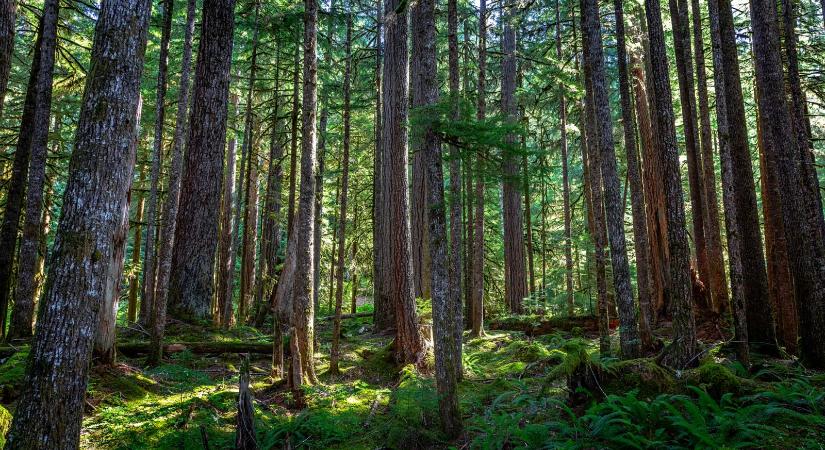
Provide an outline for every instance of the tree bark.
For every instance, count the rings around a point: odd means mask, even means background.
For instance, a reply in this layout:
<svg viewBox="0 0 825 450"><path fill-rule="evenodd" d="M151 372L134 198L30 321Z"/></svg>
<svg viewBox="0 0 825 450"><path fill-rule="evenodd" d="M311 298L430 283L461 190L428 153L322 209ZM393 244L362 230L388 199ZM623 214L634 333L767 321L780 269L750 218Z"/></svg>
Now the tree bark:
<svg viewBox="0 0 825 450"><path fill-rule="evenodd" d="M804 160L799 154L797 138L792 121L793 113L787 102L777 24L776 5L766 0L750 0L753 35L753 47L758 95L759 121L762 130L764 149L769 168L778 181L780 202L797 298L805 300L799 304L800 354L803 362L810 367L825 368L825 340L822 335L825 318L825 230L821 224L821 205L816 197L806 187ZM751 316L748 323L751 342L756 341L751 332ZM772 318L769 314L760 318L763 323ZM769 340L766 345L775 345L775 340ZM773 335L766 336L775 339Z"/></svg>
<svg viewBox="0 0 825 450"><path fill-rule="evenodd" d="M151 8L150 1L104 0L99 11L89 71L70 164L71 169L64 194L62 216L55 240L44 300L50 307L41 309L37 333L31 347L29 368L5 447L11 449L57 448L78 449L91 347L105 289L104 285L114 250L113 236L120 224L118 213L129 207L124 205L132 178L141 74Z"/></svg>
<svg viewBox="0 0 825 450"><path fill-rule="evenodd" d="M689 191L692 216L693 239L696 253L696 270L702 283L710 286L708 272L710 266L706 244L704 219L706 207L703 202L704 192L703 180L700 173L702 169L701 154L698 148L699 140L696 119L696 98L694 88L694 77L691 53L689 20L687 0L669 0L670 14L673 31L674 48L685 141L688 170ZM696 305L706 310L711 305Z"/></svg>
<svg viewBox="0 0 825 450"><path fill-rule="evenodd" d="M504 246L505 274L505 301L509 311L517 314L522 312L522 301L527 295L525 260L524 232L521 195L519 191L519 178L521 171L518 157L513 155L517 142L516 136L511 134L506 139L509 148L504 149L503 162L504 179L503 184ZM515 15L517 7L513 0L506 0L501 19L503 23L501 85L501 111L508 123L513 124L517 121L518 110L515 96L517 64L516 59Z"/></svg>
<svg viewBox="0 0 825 450"><path fill-rule="evenodd" d="M255 261L257 242L258 194L258 173L259 159L256 152L254 131L255 125L254 107L255 85L257 78L257 65L259 34L258 16L260 3L256 1L255 6L251 55L250 62L249 83L247 93L243 143L242 153L247 155L246 173L241 175L245 180L245 203L242 245L240 294L238 312L238 323L246 323L255 290Z"/></svg>
<svg viewBox="0 0 825 450"><path fill-rule="evenodd" d="M638 302L640 307L649 305L651 293L649 259L649 244L646 225L645 202L633 116L628 75L624 23L624 14L621 0L614 0L614 6L616 23L617 51L620 95L627 169L627 182L630 186L634 245L636 255ZM637 319L641 345L649 350L653 345L653 339L648 315L643 313ZM572 279L570 283L572 289Z"/></svg>
<svg viewBox="0 0 825 450"><path fill-rule="evenodd" d="M15 27L16 9L16 0L4 0L0 2L0 117L2 117L5 95L8 83L12 61L16 31Z"/></svg>
<svg viewBox="0 0 825 450"><path fill-rule="evenodd" d="M293 232L294 239L290 239L289 245L295 247L296 257L296 270L292 293L292 322L294 343L293 350L298 350L298 360L293 359L293 364L299 362L301 366L293 368L294 378L294 387L317 382L314 366L314 323L314 306L312 300L312 275L314 270L312 258L313 243L316 155L317 63L316 59L318 6L316 0L305 0L304 6L303 75L302 131L301 154L301 178L297 218Z"/></svg>
<svg viewBox="0 0 825 450"><path fill-rule="evenodd" d="M156 262L156 230L158 206L160 202L158 192L160 183L165 115L165 100L167 88L168 57L174 5L174 0L163 0L163 11L161 31L160 53L156 86L155 120L149 200L148 201L146 235L144 254L143 283L143 293L140 318L143 325L150 325L153 312L156 287L156 275L157 271Z"/></svg>
<svg viewBox="0 0 825 450"><path fill-rule="evenodd" d="M716 178L714 173L712 132L707 87L707 81L701 12L698 0L691 0L693 16L693 35L695 62L697 78L698 108L699 118L703 185L704 189L703 208L704 215L703 222L705 230L706 246L709 264L706 270L710 291L712 295L712 310L717 314L722 314L729 309L729 299L724 265L716 188Z"/></svg>
<svg viewBox="0 0 825 450"><path fill-rule="evenodd" d="M166 188L167 193L163 207L160 235L156 292L151 322L151 336L152 350L148 359L149 364L159 364L162 359L169 284L180 200L182 171L184 158L183 151L183 140L187 127L187 114L189 110L191 62L192 56L192 46L196 16L196 0L188 0L182 62L181 76L179 84L178 104L171 157L171 166Z"/></svg>
<svg viewBox="0 0 825 450"><path fill-rule="evenodd" d="M483 153L478 159L475 165L476 175L473 198L474 216L472 250L473 257L472 266L472 297L470 310L471 316L471 336L480 337L484 335L483 319L484 315L484 255L485 251L484 238L484 226L485 182L483 171ZM486 119L486 94L487 22L488 18L486 6L486 0L480 0L479 12L478 53L477 120L482 121Z"/></svg>
<svg viewBox="0 0 825 450"><path fill-rule="evenodd" d="M351 95L352 49L352 32L353 22L352 13L348 9L346 16L345 66L343 92L343 152L341 162L341 191L339 203L337 256L336 269L336 281L335 318L333 329L329 371L336 374L340 372L338 365L340 354L339 348L341 329L341 319L343 304L344 261L346 250L346 225L349 179L349 170L351 127L351 113L350 109Z"/></svg>
<svg viewBox="0 0 825 450"><path fill-rule="evenodd" d="M407 172L408 162L407 125L409 101L407 87L409 70L407 4L399 0L387 0L384 5L386 42L383 69L382 145L381 149L382 177L382 213L386 214L383 235L376 245L387 247L386 258L382 258L385 266L382 271L386 278L381 282L394 305L396 333L394 348L396 361L401 364L422 364L426 352L424 340L420 334L414 296L411 238L411 233L408 219L410 212L408 177Z"/></svg>
<svg viewBox="0 0 825 450"><path fill-rule="evenodd" d="M237 208L239 200L235 197L238 195L236 179L236 156L237 138L234 132L230 132L226 153L226 163L221 204L221 219L218 256L217 301L217 318L216 323L227 329L234 322L232 301L234 288L234 268L237 254L236 247L237 232L238 227L237 223L238 217ZM232 117L237 117L238 101L238 95L230 94Z"/></svg>
<svg viewBox="0 0 825 450"><path fill-rule="evenodd" d="M290 238L293 228L295 210L297 177L298 135L298 120L300 111L299 96L299 89L300 47L298 44L299 30L296 30L296 36L293 69L293 84L292 101L290 143L290 166L288 207L287 218L287 227L288 239Z"/></svg>
<svg viewBox="0 0 825 450"><path fill-rule="evenodd" d="M562 173L564 232L565 278L567 315L573 316L574 307L573 274L571 221L570 190L568 159L567 122L567 101L566 92L562 91L560 97L559 113L560 145L562 164ZM561 61L563 57L562 51L561 26L560 0L556 0L555 9L556 24L555 29L555 42L557 59Z"/></svg>
<svg viewBox="0 0 825 450"><path fill-rule="evenodd" d="M667 349L663 361L668 366L681 369L697 363L695 359L696 349L696 337L693 310L692 287L690 277L690 250L687 237L682 187L680 176L676 135L663 28L659 0L646 0L645 5L650 45L653 92L656 114L657 144L662 154L664 185L667 203L667 237L669 256L669 281L667 294L671 300L670 308L673 318L673 341Z"/></svg>
<svg viewBox="0 0 825 450"><path fill-rule="evenodd" d="M25 191L25 217L18 261L17 286L8 332L8 339L25 338L32 336L32 324L35 308L35 282L37 251L39 246L48 139L49 121L59 5L58 0L49 0L44 3L39 24L32 65L24 104L23 117L20 126L3 222L0 232L0 306L0 319L4 319L8 305L8 299L18 226ZM0 320L0 329L5 330L5 320Z"/></svg>
<svg viewBox="0 0 825 450"><path fill-rule="evenodd" d="M738 253L741 257L742 275L742 292L748 325L748 339L754 343L768 343L776 341L771 327L752 326L770 315L769 289L767 279L766 267L762 244L762 233L760 228L752 163L750 153L738 58L738 51L731 4L729 0L717 0L718 19L720 34L720 53L724 79L726 113L731 161L731 180L735 189L736 209L736 229L739 236L739 248Z"/></svg>
<svg viewBox="0 0 825 450"><path fill-rule="evenodd" d="M145 196L142 190L137 194L139 195L134 216L134 235L132 249L132 268L140 267L141 258L142 226L145 201ZM135 322L137 318L137 304L140 287L139 274L135 273L129 280L129 294L127 310L127 322L131 324ZM141 186L145 189L146 182L145 165L141 165L139 178Z"/></svg>
<svg viewBox="0 0 825 450"><path fill-rule="evenodd" d="M749 363L748 332L745 314L746 303L743 268L742 247L742 235L739 229L737 187L735 183L732 150L731 127L728 116L727 93L729 89L726 85L725 67L720 22L719 0L708 0L708 6L711 34L716 102L717 124L723 200L725 215L726 232L731 289L732 310L737 354L739 361L747 367Z"/></svg>
<svg viewBox="0 0 825 450"><path fill-rule="evenodd" d="M436 386L442 430L449 439L461 434L461 415L459 410L457 386L460 354L456 352L456 329L461 323L455 319L461 315L460 289L453 289L448 252L446 213L441 148L441 141L430 122L422 119L413 128L414 140L419 142L425 171L426 199L429 243L428 248L431 264L431 277ZM416 63L412 67L412 77L413 103L415 107L424 108L438 104L438 88L435 10L435 0L421 0L413 5L411 10L412 38L413 46L411 56Z"/></svg>
<svg viewBox="0 0 825 450"><path fill-rule="evenodd" d="M193 89L193 101L190 118L188 143L181 183L180 208L178 212L169 288L169 306L177 317L183 319L205 319L209 317L212 296L220 202L221 178L226 134L227 108L234 24L234 0L206 0L203 9L203 24Z"/></svg>

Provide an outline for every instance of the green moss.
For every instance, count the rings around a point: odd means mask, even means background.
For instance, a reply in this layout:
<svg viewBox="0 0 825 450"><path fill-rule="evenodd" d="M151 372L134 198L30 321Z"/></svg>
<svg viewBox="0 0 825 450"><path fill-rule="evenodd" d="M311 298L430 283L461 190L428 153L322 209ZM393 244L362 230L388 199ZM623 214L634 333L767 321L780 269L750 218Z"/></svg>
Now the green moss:
<svg viewBox="0 0 825 450"><path fill-rule="evenodd" d="M6 360L0 367L0 390L7 386L13 388L19 385L23 381L25 374L25 369L27 360L29 353L27 349L15 353Z"/></svg>
<svg viewBox="0 0 825 450"><path fill-rule="evenodd" d="M673 375L666 369L657 364L654 359L646 358L620 361L608 365L606 371L605 390L609 393L622 393L632 390L637 390L641 398L649 398L662 393L673 393L679 391L679 387Z"/></svg>
<svg viewBox="0 0 825 450"><path fill-rule="evenodd" d="M737 377L729 368L722 364L711 361L703 363L697 368L689 372L685 378L687 383L694 385L706 390L709 394L715 398L719 398L726 393L743 394L752 391L755 386L754 381L743 378Z"/></svg>
<svg viewBox="0 0 825 450"><path fill-rule="evenodd" d="M0 448L3 448L5 444L5 437L9 430L11 426L12 417L11 413L2 406L0 406Z"/></svg>

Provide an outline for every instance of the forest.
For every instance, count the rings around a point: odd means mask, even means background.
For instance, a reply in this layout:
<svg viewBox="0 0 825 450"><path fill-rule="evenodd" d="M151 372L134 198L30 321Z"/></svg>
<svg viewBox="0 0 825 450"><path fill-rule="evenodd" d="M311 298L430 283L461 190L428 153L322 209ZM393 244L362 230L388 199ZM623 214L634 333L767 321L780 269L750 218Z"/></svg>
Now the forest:
<svg viewBox="0 0 825 450"><path fill-rule="evenodd" d="M0 4L0 449L442 449L821 448L825 439L825 142L825 0L5 0Z"/></svg>

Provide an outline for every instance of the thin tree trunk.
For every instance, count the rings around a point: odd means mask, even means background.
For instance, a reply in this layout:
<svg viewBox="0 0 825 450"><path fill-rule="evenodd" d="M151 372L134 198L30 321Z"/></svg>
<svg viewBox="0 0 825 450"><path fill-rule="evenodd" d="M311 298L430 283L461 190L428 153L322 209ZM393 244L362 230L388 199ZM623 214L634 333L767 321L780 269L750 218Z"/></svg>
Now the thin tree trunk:
<svg viewBox="0 0 825 450"><path fill-rule="evenodd" d="M350 310L351 314L357 314L357 296L359 284L358 273L357 254L358 248L357 239L353 239L352 248L351 261L352 267L351 306ZM353 236L357 227L358 217L358 210L356 209L353 221Z"/></svg>
<svg viewBox="0 0 825 450"><path fill-rule="evenodd" d="M622 0L614 0L614 6L616 23L617 51L621 106L628 179L626 183L630 185L634 243L636 256L638 300L638 305L649 305L651 293L649 259L648 253L649 247L645 209L645 201L639 161L628 75ZM652 348L653 341L648 314L642 313L638 321L641 343L643 348L648 349Z"/></svg>
<svg viewBox="0 0 825 450"><path fill-rule="evenodd" d="M343 152L341 162L341 191L339 203L338 232L336 275L335 318L333 328L329 372L335 374L340 373L338 365L340 354L341 319L343 303L344 262L346 250L346 225L349 179L349 170L351 127L351 112L350 108L351 96L352 50L352 14L347 4L346 22L345 65L343 92Z"/></svg>
<svg viewBox="0 0 825 450"><path fill-rule="evenodd" d="M825 340L821 334L825 323L825 232L820 220L821 205L815 195L807 190L804 163L799 154L797 138L792 122L793 112L787 103L776 17L776 5L765 0L751 0L750 5L759 112L759 122L762 130L764 149L769 168L778 181L781 207L797 299L805 299L799 303L799 319L801 359L810 367L825 368ZM755 341L751 331L751 316L748 323L751 342ZM760 318L764 321L772 318L769 314ZM775 340L769 340L766 345L775 345ZM772 334L767 337L776 339Z"/></svg>
<svg viewBox="0 0 825 450"><path fill-rule="evenodd" d="M426 158L423 137L414 135L411 139L412 151L411 187L410 197L411 205L410 215L411 235L412 239L411 243L414 281L414 294L415 298L431 299L431 258L429 248L429 221L427 203L428 194L427 189ZM413 109L426 104L419 97L422 93L411 87L412 91L410 95ZM424 117L414 118L417 113L414 109L412 121L422 122L428 120ZM418 62L413 64L412 69L415 70ZM415 77L413 73L411 82L415 83ZM414 51L416 43L412 42Z"/></svg>
<svg viewBox="0 0 825 450"><path fill-rule="evenodd" d="M238 202L236 198L238 194L236 187L236 154L237 140L235 132L231 132L226 152L226 168L223 183L220 238L218 255L217 306L216 323L227 328L233 323L233 308L232 303L234 287L234 274L236 239L237 222L238 216L236 211ZM239 100L238 96L230 93L231 113L232 117L237 117L238 104Z"/></svg>
<svg viewBox="0 0 825 450"><path fill-rule="evenodd" d="M165 115L165 102L167 87L168 57L174 5L174 0L163 0L163 10L160 49L156 87L155 120L150 187L147 212L146 237L144 253L143 284L143 293L140 316L142 324L146 326L150 325L153 312L156 289L156 225L160 200L158 195L161 173L161 169Z"/></svg>
<svg viewBox="0 0 825 450"><path fill-rule="evenodd" d="M209 316L212 296L221 191L221 177L225 146L228 96L234 24L234 0L204 0L202 33L196 66L187 148L181 181L180 208L177 215L168 298L169 306L179 319L205 319Z"/></svg>
<svg viewBox="0 0 825 450"><path fill-rule="evenodd" d="M8 339L31 337L36 285L35 280L37 252L39 246L48 139L49 121L50 114L59 4L58 0L46 0L39 23L33 59L18 137L9 190L6 198L5 213L0 234L0 312L0 319L5 319L13 265L17 232L25 190L25 216L18 263L17 285L8 333ZM0 320L0 329L5 330L5 320Z"/></svg>
<svg viewBox="0 0 825 450"><path fill-rule="evenodd" d="M484 217L485 183L483 171L483 154L475 163L476 177L472 204L475 209L473 228L472 252L473 256L472 267L472 297L470 310L471 314L471 335L475 337L484 336L483 322L484 312L483 300L484 296ZM480 122L486 119L486 101L487 17L486 0L480 0L479 15L478 59L477 118Z"/></svg>
<svg viewBox="0 0 825 450"><path fill-rule="evenodd" d="M573 272L571 224L570 189L568 161L567 122L567 103L566 92L562 91L560 98L559 112L560 144L562 163L563 212L564 222L565 279L566 283L566 304L568 316L572 316L574 309ZM555 7L555 14L556 20L555 35L556 55L558 60L562 59L561 23L560 0L556 0ZM542 226L544 229L544 216L545 212L543 207L542 212ZM544 267L542 272L544 281ZM544 203L544 194L541 199ZM544 255L542 259L544 265ZM544 247L544 238L542 243Z"/></svg>
<svg viewBox="0 0 825 450"><path fill-rule="evenodd" d="M180 200L182 171L184 158L183 151L183 141L187 128L187 115L189 108L192 46L196 16L196 0L188 0L182 62L181 76L179 84L178 104L173 141L171 166L166 188L167 193L163 207L161 229L159 244L158 271L156 293L151 323L151 334L152 348L147 361L151 364L158 364L162 361L163 342L165 330L169 284Z"/></svg>
<svg viewBox="0 0 825 450"><path fill-rule="evenodd" d="M142 189L138 194L139 196L134 217L134 235L132 249L132 267L136 268L140 266L141 256L142 227L145 200L145 196ZM137 304L140 286L140 281L137 272L129 279L129 294L127 310L127 322L131 324L135 322L137 318ZM145 166L141 164L139 178L141 186L145 187L146 181Z"/></svg>
<svg viewBox="0 0 825 450"><path fill-rule="evenodd" d="M385 267L382 271L386 279L380 282L386 287L387 297L393 301L395 313L396 337L394 347L396 361L401 364L411 363L417 365L423 362L426 351L423 338L418 327L418 319L415 307L410 226L408 220L410 212L408 177L408 141L407 137L408 101L407 83L409 71L407 5L400 0L386 0L385 5L385 48L383 70L382 144L381 148L382 176L382 207L379 211L387 216L385 224L382 228L383 234L376 245L387 247L386 258L382 258Z"/></svg>
<svg viewBox="0 0 825 450"><path fill-rule="evenodd" d="M532 225L532 212L530 190L529 163L526 153L522 159L524 206L524 216L525 228L526 246L528 269L528 289L529 287L528 295L532 296L535 291L535 275L534 252ZM526 151L526 138L522 135L522 151ZM525 129L529 129L529 125L525 122ZM526 118L522 112L522 116Z"/></svg>
<svg viewBox="0 0 825 450"><path fill-rule="evenodd" d="M652 73L653 95L656 108L657 143L663 156L663 166L664 184L667 203L667 237L669 256L669 275L668 294L671 300L670 308L673 316L673 341L666 350L663 361L668 366L681 369L697 363L695 358L696 350L696 336L693 311L692 289L690 277L690 250L687 236L682 187L679 170L678 153L664 36L659 0L646 0L645 5L650 45Z"/></svg>
<svg viewBox="0 0 825 450"><path fill-rule="evenodd" d="M245 207L241 257L241 277L238 313L238 322L242 324L247 321L255 290L255 258L257 240L258 194L258 169L259 165L254 136L255 118L253 113L255 92L255 85L257 78L257 64L259 36L258 18L260 3L256 1L253 23L253 31L248 90L247 94L242 154L247 155L246 173L240 176L245 177L244 202Z"/></svg>
<svg viewBox="0 0 825 450"><path fill-rule="evenodd" d="M292 101L290 143L290 166L288 207L287 216L287 226L288 240L292 235L293 226L295 211L297 178L298 134L298 120L300 111L299 96L299 87L300 47L298 44L298 30L296 30L296 40L293 65L293 84Z"/></svg>
<svg viewBox="0 0 825 450"><path fill-rule="evenodd" d="M134 145L141 74L151 8L151 1L105 0L100 7L85 93L79 117L69 177L64 195L62 215L53 250L44 300L50 307L41 309L37 332L31 347L29 367L6 444L7 449L49 448L78 449L90 355L107 273L114 250L113 236L119 226L118 213L124 211L134 165Z"/></svg>

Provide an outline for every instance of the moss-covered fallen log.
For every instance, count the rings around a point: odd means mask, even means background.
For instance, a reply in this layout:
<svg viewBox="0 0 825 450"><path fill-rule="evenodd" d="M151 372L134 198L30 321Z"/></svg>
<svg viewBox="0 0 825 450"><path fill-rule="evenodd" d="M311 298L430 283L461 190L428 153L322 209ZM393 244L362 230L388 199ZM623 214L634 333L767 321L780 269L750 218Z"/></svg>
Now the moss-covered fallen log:
<svg viewBox="0 0 825 450"><path fill-rule="evenodd" d="M361 312L363 313L348 314L344 314L340 317L343 320L355 318L364 318L373 316L373 312ZM320 319L320 320L325 321L331 321L335 319L335 315L331 316L327 316Z"/></svg>
<svg viewBox="0 0 825 450"><path fill-rule="evenodd" d="M491 330L514 331L519 331L523 332L528 336L537 336L550 334L560 331L572 332L576 331L587 332L594 332L598 330L597 320L595 316L554 317L547 318L536 316L512 316L499 319L495 319L489 322L488 326Z"/></svg>

